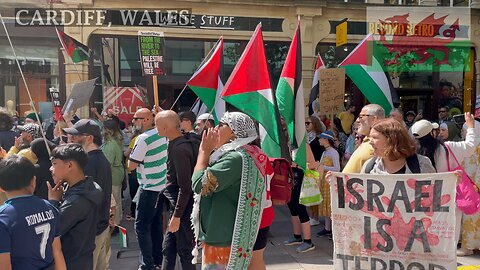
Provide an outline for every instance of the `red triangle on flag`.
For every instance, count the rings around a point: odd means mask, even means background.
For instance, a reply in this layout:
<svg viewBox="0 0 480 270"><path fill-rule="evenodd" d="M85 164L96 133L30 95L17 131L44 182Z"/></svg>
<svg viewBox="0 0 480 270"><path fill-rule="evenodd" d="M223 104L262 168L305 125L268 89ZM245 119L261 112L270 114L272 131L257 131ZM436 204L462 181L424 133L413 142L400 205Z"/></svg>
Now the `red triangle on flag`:
<svg viewBox="0 0 480 270"><path fill-rule="evenodd" d="M241 56L232 73L225 85L221 97L244 93L253 92L260 90L271 89L265 53L261 27L260 23L256 28L254 33Z"/></svg>
<svg viewBox="0 0 480 270"><path fill-rule="evenodd" d="M186 84L190 86L214 89L216 90L218 86L219 74L222 59L223 55L223 48L224 44L223 37L220 37L217 47L210 58L199 70L197 70L190 80Z"/></svg>
<svg viewBox="0 0 480 270"><path fill-rule="evenodd" d="M321 57L319 53L317 56L317 58L315 68L315 70L317 70L321 68L325 68L325 65L322 58Z"/></svg>
<svg viewBox="0 0 480 270"><path fill-rule="evenodd" d="M374 41L373 40L373 38L371 34L370 34L361 41L355 48L338 66L355 65L367 65L367 53L368 51L367 46L368 42Z"/></svg>

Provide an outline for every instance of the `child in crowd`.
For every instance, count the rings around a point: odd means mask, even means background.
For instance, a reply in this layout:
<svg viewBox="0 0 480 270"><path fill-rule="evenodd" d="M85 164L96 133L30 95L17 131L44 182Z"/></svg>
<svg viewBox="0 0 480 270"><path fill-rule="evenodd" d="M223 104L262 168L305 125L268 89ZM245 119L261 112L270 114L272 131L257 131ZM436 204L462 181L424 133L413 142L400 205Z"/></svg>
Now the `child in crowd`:
<svg viewBox="0 0 480 270"><path fill-rule="evenodd" d="M58 210L47 201L32 195L36 187L35 167L28 159L15 155L0 160L0 189L5 192L8 199L0 208L0 268L17 270L52 269L58 270L66 268L61 248L59 225L60 219ZM43 185L46 183L37 183Z"/></svg>
<svg viewBox="0 0 480 270"><path fill-rule="evenodd" d="M334 133L330 131L324 131L320 136L320 144L325 147L325 151L323 153L320 161L317 167L317 171L321 172L322 178L320 186L320 190L322 195L323 200L319 207L319 216L325 217L325 228L316 235L320 236L327 236L332 237L331 218L330 195L330 186L329 182L325 179L325 175L327 171L338 172L340 171L340 158L339 154L335 148L335 140Z"/></svg>
<svg viewBox="0 0 480 270"><path fill-rule="evenodd" d="M49 200L59 209L61 221L60 226L62 249L69 270L76 270L93 269L93 253L95 246L96 229L98 220L98 210L102 201L102 192L100 187L91 178L84 175L84 168L89 160L81 144L73 144L60 145L53 150L51 155L52 161L51 171L55 184L54 188L47 182ZM68 183L68 190L63 194L63 182Z"/></svg>

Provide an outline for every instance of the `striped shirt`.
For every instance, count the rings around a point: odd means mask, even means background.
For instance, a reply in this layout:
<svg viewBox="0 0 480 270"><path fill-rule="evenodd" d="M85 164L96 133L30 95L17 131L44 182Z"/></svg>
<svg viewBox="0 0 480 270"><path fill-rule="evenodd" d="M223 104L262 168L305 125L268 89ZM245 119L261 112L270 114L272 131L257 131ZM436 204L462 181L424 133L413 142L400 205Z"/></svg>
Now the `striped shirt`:
<svg viewBox="0 0 480 270"><path fill-rule="evenodd" d="M159 136L156 129L152 129L143 133L137 137L134 147L129 158L130 160L139 164L136 170L137 174L137 178L140 186L143 190L160 191L164 189L166 182L167 160L167 149L168 143L166 138Z"/></svg>

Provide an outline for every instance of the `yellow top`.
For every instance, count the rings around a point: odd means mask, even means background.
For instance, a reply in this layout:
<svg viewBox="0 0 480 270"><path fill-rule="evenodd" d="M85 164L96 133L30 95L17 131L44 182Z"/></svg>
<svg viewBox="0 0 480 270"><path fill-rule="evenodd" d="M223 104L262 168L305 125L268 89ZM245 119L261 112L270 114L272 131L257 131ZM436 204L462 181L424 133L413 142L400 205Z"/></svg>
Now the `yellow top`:
<svg viewBox="0 0 480 270"><path fill-rule="evenodd" d="M345 173L360 173L363 165L366 161L372 157L373 157L374 152L373 148L370 144L368 138L365 138L362 143L353 153L348 162L345 166L342 172Z"/></svg>
<svg viewBox="0 0 480 270"><path fill-rule="evenodd" d="M349 135L351 132L351 127L355 120L355 116L351 113L348 111L344 111L339 114L338 117L341 121L342 127L345 133L345 134Z"/></svg>
<svg viewBox="0 0 480 270"><path fill-rule="evenodd" d="M36 164L38 160L35 155L31 150L30 148L23 149L19 151L15 146L12 146L5 157L8 157L12 155L17 154L18 156L22 156L26 158L32 162L34 164Z"/></svg>

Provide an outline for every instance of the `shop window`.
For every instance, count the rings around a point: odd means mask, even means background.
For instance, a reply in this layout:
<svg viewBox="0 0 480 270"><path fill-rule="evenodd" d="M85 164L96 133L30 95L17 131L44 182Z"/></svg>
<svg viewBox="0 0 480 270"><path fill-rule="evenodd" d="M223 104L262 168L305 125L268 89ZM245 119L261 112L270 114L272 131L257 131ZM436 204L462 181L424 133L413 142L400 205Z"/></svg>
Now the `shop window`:
<svg viewBox="0 0 480 270"><path fill-rule="evenodd" d="M49 118L52 114L52 109L49 88L53 87L58 88L59 84L58 76L59 71L58 62L58 48L56 45L42 46L16 45L15 47L18 58L28 86L37 109L42 113L43 118ZM0 106L4 106L8 100L12 100L16 105L16 109L22 117L30 108L30 101L24 83L19 71L13 54L11 48L8 44L0 44Z"/></svg>
<svg viewBox="0 0 480 270"><path fill-rule="evenodd" d="M189 75L193 74L200 64L202 60L206 54L203 41L178 40L166 39L165 44L165 50L164 50L166 65L169 67L170 71L169 73L175 75Z"/></svg>

